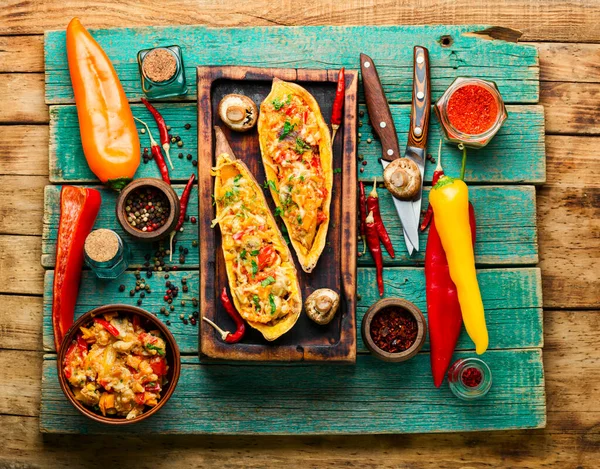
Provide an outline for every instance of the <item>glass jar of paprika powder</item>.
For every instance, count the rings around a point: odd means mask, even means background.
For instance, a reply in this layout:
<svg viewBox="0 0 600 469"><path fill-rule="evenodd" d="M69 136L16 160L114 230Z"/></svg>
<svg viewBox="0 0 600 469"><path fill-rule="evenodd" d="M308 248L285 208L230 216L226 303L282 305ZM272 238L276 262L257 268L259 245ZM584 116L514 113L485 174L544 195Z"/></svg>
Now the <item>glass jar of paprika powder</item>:
<svg viewBox="0 0 600 469"><path fill-rule="evenodd" d="M464 77L458 77L443 94L434 107L443 129L446 138L449 142L462 144L467 147L476 148L484 147L498 131L508 116L504 102L497 87L494 82L476 78Z"/></svg>

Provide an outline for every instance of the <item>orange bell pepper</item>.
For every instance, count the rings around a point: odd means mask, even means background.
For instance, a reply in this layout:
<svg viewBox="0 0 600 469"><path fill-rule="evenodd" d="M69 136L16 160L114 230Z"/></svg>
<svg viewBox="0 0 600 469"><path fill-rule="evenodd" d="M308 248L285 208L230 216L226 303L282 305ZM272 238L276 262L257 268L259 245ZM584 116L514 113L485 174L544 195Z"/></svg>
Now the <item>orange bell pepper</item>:
<svg viewBox="0 0 600 469"><path fill-rule="evenodd" d="M129 103L116 73L107 55L86 29L81 24L78 18L73 18L67 27L66 42L69 70L78 114L81 138L84 154L92 172L104 183L116 190L121 190L133 177L140 163L140 142Z"/></svg>

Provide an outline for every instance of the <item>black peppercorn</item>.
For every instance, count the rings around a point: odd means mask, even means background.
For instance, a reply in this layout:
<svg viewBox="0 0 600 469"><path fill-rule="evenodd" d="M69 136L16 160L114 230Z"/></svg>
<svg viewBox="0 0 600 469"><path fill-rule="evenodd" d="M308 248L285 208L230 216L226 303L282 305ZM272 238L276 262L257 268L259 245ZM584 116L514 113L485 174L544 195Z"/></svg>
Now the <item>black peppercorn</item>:
<svg viewBox="0 0 600 469"><path fill-rule="evenodd" d="M121 284L119 287L119 292L123 292L125 289L125 285Z"/></svg>

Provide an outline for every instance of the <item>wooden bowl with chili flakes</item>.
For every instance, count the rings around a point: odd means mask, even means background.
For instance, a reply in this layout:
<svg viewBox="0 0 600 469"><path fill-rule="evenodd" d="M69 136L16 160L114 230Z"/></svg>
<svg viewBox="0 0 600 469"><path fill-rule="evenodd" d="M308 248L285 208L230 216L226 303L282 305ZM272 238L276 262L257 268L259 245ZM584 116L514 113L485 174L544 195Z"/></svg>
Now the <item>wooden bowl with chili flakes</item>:
<svg viewBox="0 0 600 469"><path fill-rule="evenodd" d="M140 241L152 242L166 238L174 229L177 224L180 212L179 198L170 185L160 179L152 178L141 178L133 181L122 190L117 199L116 206L117 219L124 230L130 235Z"/></svg>
<svg viewBox="0 0 600 469"><path fill-rule="evenodd" d="M165 405L172 395L177 385L180 376L181 368L180 351L172 334L162 321L143 309L132 306L120 304L112 304L96 308L82 315L69 329L57 354L57 366L59 382L63 392L72 405L85 416L95 421L110 425L125 425L137 423L146 419L155 414ZM102 319L106 313L119 313L120 317L134 320L145 332L158 331L165 344L164 356L159 353L150 357L155 358L166 359L161 364L168 369L156 370L153 361L149 360L153 373L160 375L162 384L159 391L160 396L154 406L144 404L143 411L133 418L128 419L123 416L113 415L103 415L98 405L96 409L83 403L75 397L74 387L66 376L65 370L67 366L66 358L72 345L77 346L82 334L80 327L89 327L94 323L94 319ZM101 388L98 392L105 392L106 388ZM95 381L86 378L86 383ZM146 385L152 385L156 386L156 383L146 383ZM148 391L156 391L155 388ZM146 347L150 350L150 346Z"/></svg>
<svg viewBox="0 0 600 469"><path fill-rule="evenodd" d="M387 298L378 301L369 308L362 321L361 331L363 340L366 346L375 357L388 362L403 362L413 357L421 350L426 338L426 321L421 311L412 302L399 298Z"/></svg>

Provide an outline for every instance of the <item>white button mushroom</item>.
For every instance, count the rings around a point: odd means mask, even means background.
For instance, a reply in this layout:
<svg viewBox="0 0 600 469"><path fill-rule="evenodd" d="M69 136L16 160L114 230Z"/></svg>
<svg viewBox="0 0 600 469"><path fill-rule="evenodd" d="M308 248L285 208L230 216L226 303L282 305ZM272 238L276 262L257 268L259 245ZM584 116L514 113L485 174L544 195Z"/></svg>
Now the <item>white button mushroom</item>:
<svg viewBox="0 0 600 469"><path fill-rule="evenodd" d="M324 288L315 291L305 300L305 311L309 318L318 324L323 325L330 323L335 315L339 305L339 296L335 291Z"/></svg>
<svg viewBox="0 0 600 469"><path fill-rule="evenodd" d="M258 109L254 101L245 95L235 94L228 94L223 97L218 106L218 114L224 124L232 130L236 131L245 132L255 126L258 116Z"/></svg>

